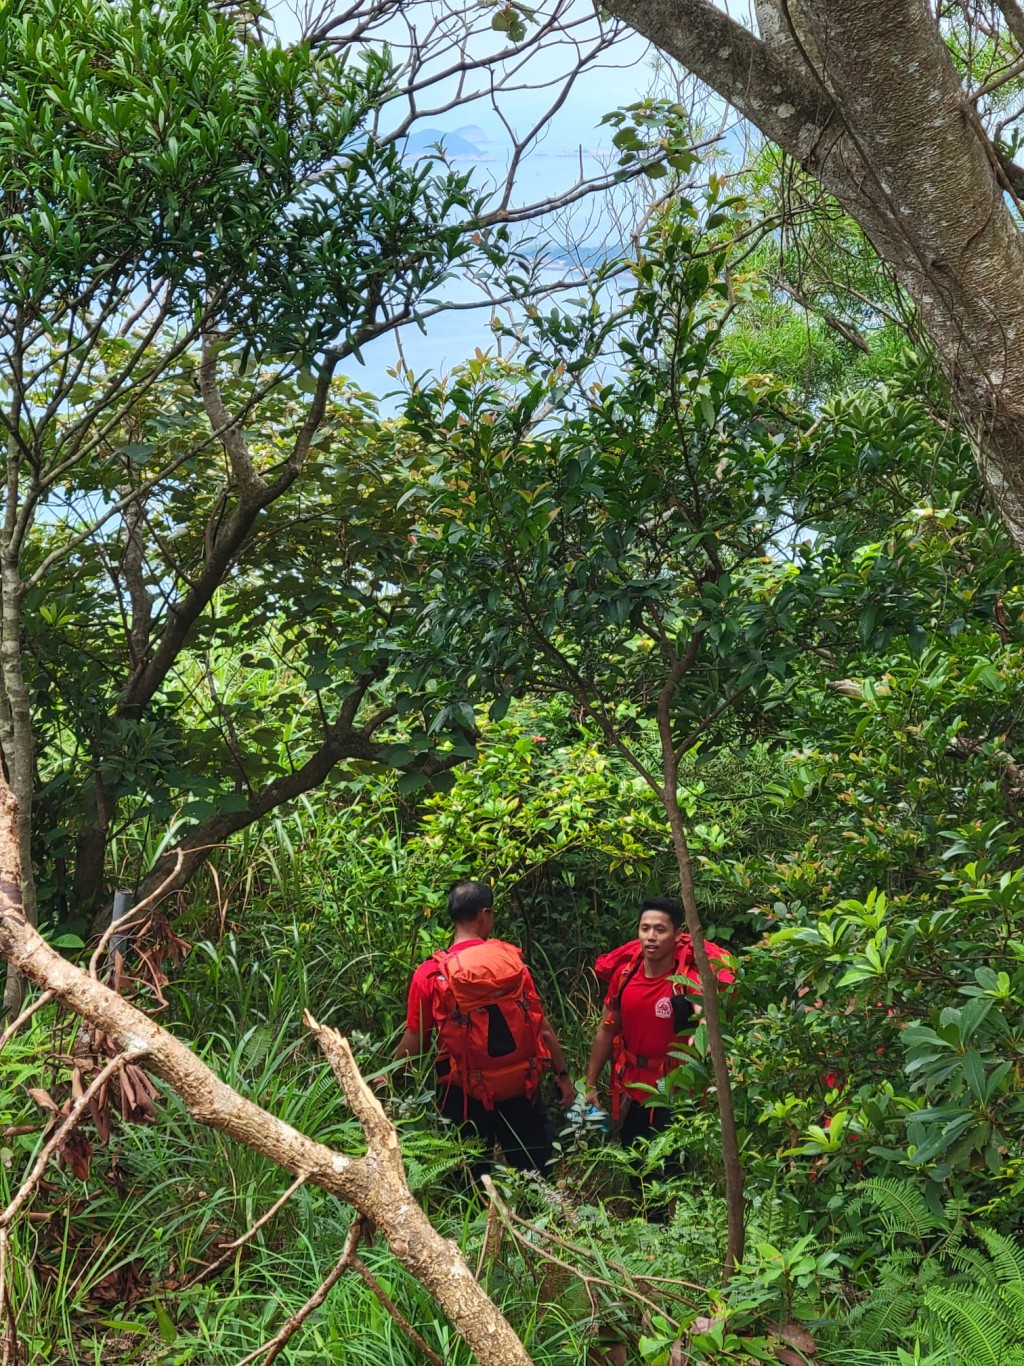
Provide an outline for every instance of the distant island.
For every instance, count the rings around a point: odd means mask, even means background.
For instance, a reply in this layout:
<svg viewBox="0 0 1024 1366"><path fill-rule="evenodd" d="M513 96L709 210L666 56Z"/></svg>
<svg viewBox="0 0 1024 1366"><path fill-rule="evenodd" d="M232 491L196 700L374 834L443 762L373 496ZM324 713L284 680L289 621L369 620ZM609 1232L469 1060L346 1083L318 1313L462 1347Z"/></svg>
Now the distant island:
<svg viewBox="0 0 1024 1366"><path fill-rule="evenodd" d="M443 148L447 160L463 160L486 161L492 159L488 147L489 140L484 130L475 125L467 125L451 132L429 127L415 130L406 138L406 153L415 156L428 155L435 152L439 146Z"/></svg>

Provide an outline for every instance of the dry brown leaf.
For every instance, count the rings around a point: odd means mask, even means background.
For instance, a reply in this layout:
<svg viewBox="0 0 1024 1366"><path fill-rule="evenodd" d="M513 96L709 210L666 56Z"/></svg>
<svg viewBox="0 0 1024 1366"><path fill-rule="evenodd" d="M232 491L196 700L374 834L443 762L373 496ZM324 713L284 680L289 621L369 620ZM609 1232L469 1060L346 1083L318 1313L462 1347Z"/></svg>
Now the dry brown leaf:
<svg viewBox="0 0 1024 1366"><path fill-rule="evenodd" d="M60 1113L59 1109L56 1103L49 1095L46 1091L40 1088L28 1088L27 1092L37 1105L56 1116Z"/></svg>
<svg viewBox="0 0 1024 1366"><path fill-rule="evenodd" d="M812 1356L816 1351L816 1342L807 1330L800 1325L795 1323L782 1324L778 1322L770 1322L767 1327L772 1335L781 1339L783 1343L808 1357Z"/></svg>
<svg viewBox="0 0 1024 1366"><path fill-rule="evenodd" d="M806 1355L800 1351L789 1347L778 1346L774 1347L775 1356L782 1366L817 1366L815 1359Z"/></svg>

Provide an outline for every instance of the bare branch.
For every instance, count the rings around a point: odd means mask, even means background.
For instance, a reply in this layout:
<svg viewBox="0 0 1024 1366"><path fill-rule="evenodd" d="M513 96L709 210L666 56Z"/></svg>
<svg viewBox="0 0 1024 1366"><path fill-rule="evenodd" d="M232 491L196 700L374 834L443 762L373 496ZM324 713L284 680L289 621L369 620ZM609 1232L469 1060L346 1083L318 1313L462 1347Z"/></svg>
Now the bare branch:
<svg viewBox="0 0 1024 1366"><path fill-rule="evenodd" d="M722 714L726 711L751 687L747 684L732 691L722 702L703 718L698 724L678 746L675 751L677 761L695 745L702 734L706 732Z"/></svg>
<svg viewBox="0 0 1024 1366"><path fill-rule="evenodd" d="M159 901L166 891L170 889L181 870L184 856L182 850L174 851L175 865L172 871L156 889L141 900L122 917L110 925L101 937L90 959L88 971L90 976L96 980L100 960L112 938L116 934L124 933L133 926L137 927L140 918L148 913Z"/></svg>
<svg viewBox="0 0 1024 1366"><path fill-rule="evenodd" d="M256 470L239 420L230 416L222 398L216 375L220 336L213 328L207 328L202 335L202 355L197 374L200 393L212 428L217 434L227 453L233 474L243 501L258 497L266 488L266 483Z"/></svg>
<svg viewBox="0 0 1024 1366"><path fill-rule="evenodd" d="M365 1222L362 1216L357 1216L350 1226L341 1256L332 1270L314 1293L301 1308L292 1314L274 1338L239 1361L236 1366L249 1366L262 1357L262 1366L270 1366L304 1322L324 1301L332 1288L351 1265L364 1230Z"/></svg>
<svg viewBox="0 0 1024 1366"><path fill-rule="evenodd" d="M346 1038L337 1031L320 1025L307 1010L302 1020L313 1035L328 1061L352 1112L363 1128L369 1143L379 1161L382 1157L389 1166L401 1165L401 1156L396 1130L384 1110L378 1096L362 1077Z"/></svg>
<svg viewBox="0 0 1024 1366"><path fill-rule="evenodd" d="M67 1116L59 1120L53 1133L41 1150L32 1168L5 1209L0 1215L0 1229L7 1229L17 1213L35 1191L54 1152L61 1147L69 1135L77 1126L89 1103L111 1076L139 1058L145 1056L146 1049L141 1047L127 1050L109 1061L72 1105Z"/></svg>
<svg viewBox="0 0 1024 1366"><path fill-rule="evenodd" d="M0 1052L9 1041L28 1020L38 1011L54 999L53 993L49 991L44 991L9 1024L0 1035Z"/></svg>
<svg viewBox="0 0 1024 1366"><path fill-rule="evenodd" d="M235 1253L243 1248L284 1206L288 1201L308 1180L306 1174L300 1174L266 1212L243 1234L226 1245L223 1254L211 1264L202 1268L188 1283L189 1288L210 1277L234 1259Z"/></svg>
<svg viewBox="0 0 1024 1366"><path fill-rule="evenodd" d="M420 1334L413 1327L386 1293L381 1285L358 1256L353 1256L351 1263L352 1268L357 1272L385 1310L406 1335L412 1344L431 1366L445 1366L443 1359L434 1351Z"/></svg>

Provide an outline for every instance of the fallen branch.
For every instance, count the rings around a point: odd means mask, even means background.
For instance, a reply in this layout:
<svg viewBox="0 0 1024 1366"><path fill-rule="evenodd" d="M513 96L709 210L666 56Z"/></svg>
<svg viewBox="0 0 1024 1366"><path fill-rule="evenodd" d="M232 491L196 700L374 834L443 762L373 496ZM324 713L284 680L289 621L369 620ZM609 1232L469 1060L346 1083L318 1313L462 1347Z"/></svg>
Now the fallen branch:
<svg viewBox="0 0 1024 1366"><path fill-rule="evenodd" d="M303 1176L374 1222L398 1259L433 1297L482 1366L533 1366L530 1357L508 1322L472 1275L457 1246L437 1233L408 1188L396 1131L357 1068L347 1041L336 1032L309 1021L342 1086L348 1103L366 1130L367 1150L363 1157L352 1158L306 1136L226 1085L184 1044L124 998L60 956L27 922L22 905L16 802L0 774L0 954L23 975L70 1010L103 1031L127 1054L145 1054L147 1071L165 1082L183 1101L193 1119L231 1137L295 1175Z"/></svg>
<svg viewBox="0 0 1024 1366"><path fill-rule="evenodd" d="M387 1312L398 1325L417 1349L432 1366L446 1366L441 1357L434 1352L403 1315L359 1257L353 1256L351 1266L360 1276Z"/></svg>
<svg viewBox="0 0 1024 1366"><path fill-rule="evenodd" d="M187 1284L185 1288L189 1288L214 1274L232 1260L234 1253L244 1247L274 1216L287 1202L291 1197L308 1179L305 1174L300 1174L276 1202L242 1235L226 1245L223 1254L211 1264L201 1269Z"/></svg>
<svg viewBox="0 0 1024 1366"><path fill-rule="evenodd" d="M270 1366L309 1315L323 1303L332 1288L351 1265L364 1229L364 1218L358 1215L350 1226L342 1254L332 1270L314 1293L299 1310L292 1314L274 1338L239 1361L236 1366L248 1366L263 1356L262 1366Z"/></svg>
<svg viewBox="0 0 1024 1366"><path fill-rule="evenodd" d="M599 1306L599 1300L592 1287L602 1287L621 1297L623 1292L655 1315L664 1315L664 1307L643 1294L631 1284L625 1286L605 1277L586 1272L572 1263L560 1258L520 1232L520 1226L539 1236L542 1241L556 1241L567 1247L573 1246L558 1238L550 1239L545 1231L511 1211L498 1194L490 1176L483 1175L481 1182L508 1232L525 1250L539 1256L551 1264L569 1272L582 1282L590 1303L592 1313L596 1313ZM633 1281L628 1272L618 1267L627 1282Z"/></svg>

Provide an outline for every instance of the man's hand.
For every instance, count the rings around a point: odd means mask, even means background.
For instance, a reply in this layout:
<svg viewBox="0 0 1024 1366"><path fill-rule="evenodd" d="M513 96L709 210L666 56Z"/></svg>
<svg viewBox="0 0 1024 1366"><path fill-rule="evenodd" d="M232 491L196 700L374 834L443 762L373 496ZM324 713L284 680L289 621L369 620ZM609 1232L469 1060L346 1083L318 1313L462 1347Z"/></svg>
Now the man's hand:
<svg viewBox="0 0 1024 1366"><path fill-rule="evenodd" d="M583 1099L585 1107L594 1106L600 1107L599 1095L597 1086L593 1085L586 1088Z"/></svg>
<svg viewBox="0 0 1024 1366"><path fill-rule="evenodd" d="M556 1083L559 1094L559 1105L562 1110L569 1110L575 1103L576 1099L575 1086L570 1075L566 1072L556 1075Z"/></svg>

